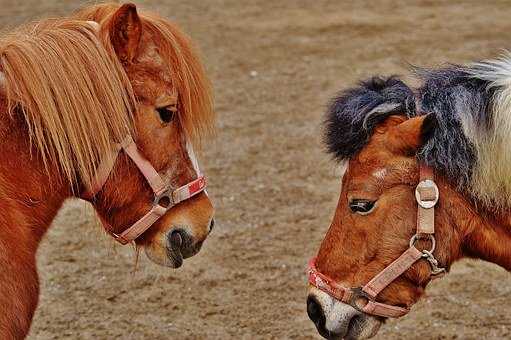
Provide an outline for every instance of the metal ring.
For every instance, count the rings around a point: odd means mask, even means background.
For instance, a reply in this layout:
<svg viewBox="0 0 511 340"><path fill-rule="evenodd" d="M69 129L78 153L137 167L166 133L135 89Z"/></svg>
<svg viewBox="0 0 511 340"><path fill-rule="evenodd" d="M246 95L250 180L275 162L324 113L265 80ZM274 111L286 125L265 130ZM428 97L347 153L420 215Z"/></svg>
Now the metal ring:
<svg viewBox="0 0 511 340"><path fill-rule="evenodd" d="M428 238L431 242L432 245L430 250L427 252L433 253L436 247L436 241L434 235L430 234L415 234L410 240L409 246L412 247L414 246L416 241L420 239L423 239Z"/></svg>
<svg viewBox="0 0 511 340"><path fill-rule="evenodd" d="M367 293L363 291L363 287L356 287L350 289L351 295L348 304L357 310L361 312L365 313L363 309L369 302L369 301L373 301L373 298Z"/></svg>
<svg viewBox="0 0 511 340"><path fill-rule="evenodd" d="M439 191L438 187L434 181L429 179L428 179L421 181L416 187L415 194L416 200L421 207L425 209L429 209L434 207L437 203L439 199ZM420 191L418 190L421 188L432 188L435 192L435 199L426 201L421 199Z"/></svg>
<svg viewBox="0 0 511 340"><path fill-rule="evenodd" d="M154 197L153 205L157 205L161 207L166 209L170 209L174 204L173 198L171 193L167 190L158 195ZM168 201L169 202L165 204L161 204L163 199L167 199Z"/></svg>

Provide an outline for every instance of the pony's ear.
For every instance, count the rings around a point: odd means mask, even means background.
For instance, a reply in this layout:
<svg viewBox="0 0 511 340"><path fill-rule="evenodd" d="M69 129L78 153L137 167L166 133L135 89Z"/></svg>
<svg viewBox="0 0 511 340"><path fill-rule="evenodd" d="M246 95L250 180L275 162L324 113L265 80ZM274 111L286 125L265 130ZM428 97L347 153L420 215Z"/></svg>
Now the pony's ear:
<svg viewBox="0 0 511 340"><path fill-rule="evenodd" d="M121 6L112 16L110 27L110 39L115 51L121 62L132 62L136 55L140 42L142 31L142 24L135 5L129 3Z"/></svg>
<svg viewBox="0 0 511 340"><path fill-rule="evenodd" d="M437 123L435 116L430 114L420 116L408 119L392 128L389 132L389 146L394 149L408 153L414 153L425 143L431 138L436 127Z"/></svg>
<svg viewBox="0 0 511 340"><path fill-rule="evenodd" d="M401 114L401 115L397 114L393 114L387 117L387 118L374 128L374 132L376 133L383 134L387 132L390 129L401 124L407 120L407 117Z"/></svg>

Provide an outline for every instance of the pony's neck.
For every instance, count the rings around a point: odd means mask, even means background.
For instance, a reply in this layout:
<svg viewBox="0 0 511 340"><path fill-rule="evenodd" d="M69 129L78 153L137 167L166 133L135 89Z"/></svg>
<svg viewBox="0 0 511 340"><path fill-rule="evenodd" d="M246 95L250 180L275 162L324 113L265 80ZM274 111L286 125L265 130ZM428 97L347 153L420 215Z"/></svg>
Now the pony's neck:
<svg viewBox="0 0 511 340"><path fill-rule="evenodd" d="M439 184L444 188L445 194L448 198L444 200L445 210L449 212L447 217L448 219L447 223L451 225L451 237L446 241L451 243L452 247L457 249L453 253L455 259L464 257L468 257L480 259L494 263L508 270L511 270L511 214L507 213L493 213L483 209L475 203L468 200L460 193L455 190L446 183ZM459 247L455 246L457 243Z"/></svg>
<svg viewBox="0 0 511 340"><path fill-rule="evenodd" d="M30 233L16 236L39 241L46 231L65 199L71 196L72 192L69 184L59 173L57 165L50 164L46 168L39 154L30 144L26 126L13 117L0 122L0 135L2 139L2 156L0 160L0 227L5 230L5 224L9 224L15 219L18 223L9 227L9 230L28 228ZM2 232L0 238L8 237L9 233ZM4 112L0 101L0 112Z"/></svg>
<svg viewBox="0 0 511 340"><path fill-rule="evenodd" d="M25 125L17 123L15 117L10 117L5 112L5 107L0 102L0 135L2 139L2 154L0 158L0 262L2 266L0 273L0 336L0 339L23 339L28 332L33 314L37 305L39 292L35 256L39 242L51 223L63 202L71 194L66 182L48 174L36 153L31 152ZM50 173L56 173L50 169Z"/></svg>

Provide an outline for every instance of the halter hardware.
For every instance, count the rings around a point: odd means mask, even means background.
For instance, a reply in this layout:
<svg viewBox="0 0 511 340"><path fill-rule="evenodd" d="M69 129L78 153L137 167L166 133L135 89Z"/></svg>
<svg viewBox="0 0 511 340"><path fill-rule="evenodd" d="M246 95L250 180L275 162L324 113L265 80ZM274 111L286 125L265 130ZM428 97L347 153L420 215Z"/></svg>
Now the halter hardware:
<svg viewBox="0 0 511 340"><path fill-rule="evenodd" d="M416 187L415 194L416 200L419 205L420 206L425 209L429 209L434 207L437 203L439 198L439 190L435 182L431 179L426 179L419 182L419 183Z"/></svg>
<svg viewBox="0 0 511 340"><path fill-rule="evenodd" d="M174 190L160 175L147 159L139 152L137 147L131 136L127 136L121 143L119 143L108 157L105 157L98 167L94 181L82 197L88 200L92 200L103 187L113 169L116 160L121 150L125 152L134 163L142 174L153 191L154 197L152 204L152 208L136 222L120 234L110 232L111 228L103 218L101 220L106 229L114 239L123 245L133 241L148 229L161 217L169 210L181 202L191 198L206 189L206 181L204 176L200 174L198 168L196 179Z"/></svg>
<svg viewBox="0 0 511 340"><path fill-rule="evenodd" d="M446 269L442 267L439 267L438 261L431 252L427 251L428 250L423 250L423 258L427 260L429 262L431 269L431 274L434 278L441 274L444 274L446 271Z"/></svg>
<svg viewBox="0 0 511 340"><path fill-rule="evenodd" d="M153 200L153 205L157 205L166 208L170 206L175 206L171 191L170 194L168 191L164 191L164 192L158 195L155 195L154 202ZM166 199L168 200L168 202L161 202Z"/></svg>
<svg viewBox="0 0 511 340"><path fill-rule="evenodd" d="M418 206L417 219L417 233L411 237L408 249L398 258L382 270L364 286L356 287L346 287L320 272L316 266L316 257L309 262L308 273L308 281L312 285L336 299L351 306L364 313L384 317L400 317L406 315L410 309L377 302L375 297L384 289L419 260L424 259L429 263L431 270L430 274L433 279L444 273L446 268L440 267L433 253L436 247L436 241L434 235L434 208L439 199L439 191L435 182L432 168L425 165L420 165L420 181L415 190L415 195ZM429 240L432 247L428 250L418 250L415 245L418 240Z"/></svg>
<svg viewBox="0 0 511 340"><path fill-rule="evenodd" d="M350 296L348 304L352 306L356 309L360 311L363 311L363 309L372 299L370 295L363 290L363 287L357 287L349 289L351 290L351 296Z"/></svg>
<svg viewBox="0 0 511 340"><path fill-rule="evenodd" d="M426 251L430 253L434 252L434 251L436 248L436 241L435 237L431 234L426 234L424 235L420 234L416 234L410 239L409 246L409 247L413 247L416 245L415 244L418 240L425 239L429 240L431 243L431 248L429 251L425 250L423 250L423 252Z"/></svg>

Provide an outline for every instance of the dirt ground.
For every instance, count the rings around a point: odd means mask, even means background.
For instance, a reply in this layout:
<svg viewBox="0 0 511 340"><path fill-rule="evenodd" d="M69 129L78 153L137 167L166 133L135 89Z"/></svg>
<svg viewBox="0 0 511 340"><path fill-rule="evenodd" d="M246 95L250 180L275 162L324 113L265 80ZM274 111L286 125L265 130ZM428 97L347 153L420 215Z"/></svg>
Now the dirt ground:
<svg viewBox="0 0 511 340"><path fill-rule="evenodd" d="M316 252L329 224L338 197L339 183L337 166L324 153L320 140L322 115L327 101L335 92L373 74L408 74L408 64L433 66L448 62L463 62L497 55L511 43L511 6L505 2L366 1L186 0L137 2L176 21L189 33L200 47L216 90L216 107L219 117L217 140L209 144L202 157L203 167L210 180L209 192L217 207L217 226L198 256L186 261L180 270L169 270L152 265L143 255L136 271L133 249L118 246L100 231L90 207L79 201L68 201L42 245L38 255L42 294L29 339L317 339L318 335L306 315L305 300L306 287L305 268L308 259ZM511 338L510 277L505 270L485 263L466 261L454 266L450 275L430 285L427 297L416 306L411 314L397 321L388 322L379 333L378 339L494 339ZM84 4L77 1L51 0L1 1L0 26L9 27L34 18L66 14Z"/></svg>

